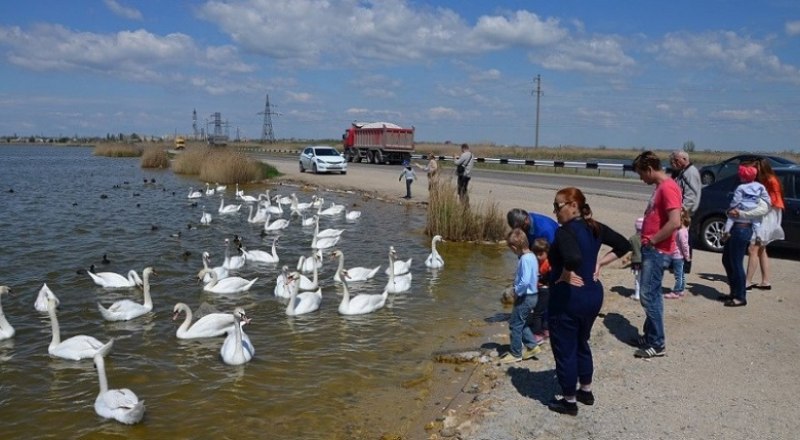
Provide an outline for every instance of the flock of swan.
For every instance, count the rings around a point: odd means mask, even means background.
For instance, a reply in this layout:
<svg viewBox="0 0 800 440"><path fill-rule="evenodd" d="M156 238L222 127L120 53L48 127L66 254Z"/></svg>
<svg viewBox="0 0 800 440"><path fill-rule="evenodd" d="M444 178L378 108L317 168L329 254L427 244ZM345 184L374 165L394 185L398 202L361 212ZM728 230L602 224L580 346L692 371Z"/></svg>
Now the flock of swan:
<svg viewBox="0 0 800 440"><path fill-rule="evenodd" d="M324 206L322 198L314 196L310 202L301 203L295 195L270 197L269 191L256 197L245 195L236 185L236 199L249 205L248 223L263 223L265 232L281 231L289 226L291 220L281 217L286 212L281 205L289 205L290 216L300 216L302 226L314 227L310 256L300 256L295 270L290 271L288 265L283 265L276 281L274 296L286 301L285 315L290 316L304 315L319 310L323 297L318 273L325 258L324 251L329 251L329 258L339 260L333 279L342 285L343 294L337 310L342 315L360 315L372 313L384 307L389 294L400 293L410 290L412 278L411 258L402 261L393 245L389 247L387 269L388 281L381 293L350 295L349 284L373 279L382 267L345 267L343 250L334 248L342 236L344 229L319 229L319 217L345 215L346 220L355 221L361 216L361 211L347 211L343 205ZM99 390L94 407L99 416L132 425L141 421L145 411L145 404L129 389L108 389L104 358L110 354L115 339L103 342L89 335L78 335L62 340L57 313L59 299L45 283L40 290L34 303L35 310L50 315L52 337L47 352L52 356L75 361L92 358L98 373ZM185 318L175 333L178 339L188 339L225 337L219 351L223 362L230 365L243 365L255 356L255 349L244 328L250 321L242 307L236 307L232 313L208 313L193 322L194 314L187 304L180 302L173 307L173 321L183 314ZM281 261L276 251L277 237L273 239L271 252L246 248L237 237L233 241L225 239L225 258L221 266L211 267L209 252L202 252L203 267L196 276L204 284L203 291L222 294L242 293L250 290L258 278L246 279L235 275L236 271L253 262L275 264ZM150 280L156 273L153 267L146 267L140 276L132 269L125 276L112 272L87 272L92 282L105 289L142 288L143 303L124 298L107 306L98 302L97 309L105 321L129 321L143 316L153 311ZM190 189L188 199L196 199L220 194L219 215L237 215L243 204L224 204L225 187L206 184L206 191ZM2 308L2 296L10 293L9 286L0 286L0 340L14 338L15 330L7 320ZM443 239L438 235L431 240L431 251L424 264L429 268L441 269L445 264L435 245ZM213 216L204 209L199 222L204 225L212 224ZM231 244L236 245L237 255L230 254ZM272 215L279 217L271 222Z"/></svg>

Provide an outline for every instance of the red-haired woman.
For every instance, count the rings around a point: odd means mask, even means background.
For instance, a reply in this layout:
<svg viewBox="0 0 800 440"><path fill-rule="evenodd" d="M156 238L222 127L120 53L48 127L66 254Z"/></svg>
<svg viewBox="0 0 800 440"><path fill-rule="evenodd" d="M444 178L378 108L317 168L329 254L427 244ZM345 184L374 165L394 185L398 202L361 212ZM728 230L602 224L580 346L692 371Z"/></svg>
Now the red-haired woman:
<svg viewBox="0 0 800 440"><path fill-rule="evenodd" d="M759 241L754 238L748 249L748 261L746 273L746 290L754 289L767 290L771 289L770 279L769 260L767 253L767 245L772 241L785 239L784 232L781 226L782 218L782 213L785 208L782 185L766 159L758 159L755 164L758 171L756 180L765 186L771 200L771 207L763 219L761 225L763 239ZM753 280L757 267L760 267L761 282L757 284Z"/></svg>
<svg viewBox="0 0 800 440"><path fill-rule="evenodd" d="M576 401L591 406L594 402L592 391L593 361L589 340L593 324L601 308L603 300L603 287L598 278L600 268L630 252L631 246L627 239L609 227L593 219L591 210L583 194L578 188L568 187L557 192L553 204L555 217L561 225L557 230L547 258L551 265L549 312L550 340L556 366L556 373L563 397L548 404L549 409L562 414L577 415L578 410ZM598 259L600 247L604 244L610 246L611 250Z"/></svg>

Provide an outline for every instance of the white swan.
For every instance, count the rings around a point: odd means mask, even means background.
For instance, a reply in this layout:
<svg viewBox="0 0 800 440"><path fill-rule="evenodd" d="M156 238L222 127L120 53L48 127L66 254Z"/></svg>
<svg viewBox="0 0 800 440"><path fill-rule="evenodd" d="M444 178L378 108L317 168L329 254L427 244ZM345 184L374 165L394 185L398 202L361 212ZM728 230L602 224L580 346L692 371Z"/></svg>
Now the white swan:
<svg viewBox="0 0 800 440"><path fill-rule="evenodd" d="M393 267L395 275L401 275L406 273L410 271L412 261L412 257L404 261L400 260L396 260L397 254L394 247L390 245L390 264ZM388 266L384 274L389 275L390 273L390 269Z"/></svg>
<svg viewBox="0 0 800 440"><path fill-rule="evenodd" d="M231 256L230 253L230 243L228 239L225 239L225 258L223 262L222 267L229 270L235 270L240 269L245 266L246 260L246 254ZM241 249L238 250L241 252Z"/></svg>
<svg viewBox="0 0 800 440"><path fill-rule="evenodd" d="M300 274L299 277L299 290L308 291L315 290L319 288L318 268L315 265L312 269L312 279Z"/></svg>
<svg viewBox="0 0 800 440"><path fill-rule="evenodd" d="M316 291L310 291L299 293L299 282L290 282L300 279L300 274L294 271L287 279L286 283L291 292L285 313L289 316L295 316L312 312L318 310L320 306L322 298L322 289L318 287Z"/></svg>
<svg viewBox="0 0 800 440"><path fill-rule="evenodd" d="M205 196L213 196L215 193L216 192L215 188L210 188L210 185L207 181L205 185L206 185Z"/></svg>
<svg viewBox="0 0 800 440"><path fill-rule="evenodd" d="M235 321L234 325L228 330L228 334L220 350L220 354L224 362L229 365L241 365L250 361L254 355L254 348L249 338L246 338L242 326L249 322L243 310L237 307L233 314Z"/></svg>
<svg viewBox="0 0 800 440"><path fill-rule="evenodd" d="M246 195L242 193L242 194L236 197L244 202L249 204L258 202L259 199L253 196L247 195Z"/></svg>
<svg viewBox="0 0 800 440"><path fill-rule="evenodd" d="M56 307L60 304L59 300L49 288L46 283L44 283L38 294L36 299L34 305L35 310L45 313L48 311L47 305L47 301L48 295L52 296L55 300Z"/></svg>
<svg viewBox="0 0 800 440"><path fill-rule="evenodd" d="M347 285L347 281L348 276L347 271L343 271L342 275L343 289L343 297L338 308L338 312L343 315L355 315L371 313L381 308L385 305L388 294L387 290L380 294L361 294L356 296L351 299Z"/></svg>
<svg viewBox="0 0 800 440"><path fill-rule="evenodd" d="M312 196L312 201L310 204L310 208L319 208L323 206L324 204L324 198L320 197Z"/></svg>
<svg viewBox="0 0 800 440"><path fill-rule="evenodd" d="M113 339L109 343L102 347L93 357L94 363L98 373L100 391L95 401L94 408L96 413L100 416L109 419L113 419L124 424L135 424L142 420L145 410L144 400L140 401L134 392L127 388L119 389L108 389L108 385L105 368L104 357L110 350L113 343Z"/></svg>
<svg viewBox="0 0 800 440"><path fill-rule="evenodd" d="M237 198L244 195L244 191L239 189L239 185L237 181L235 188L235 197L237 197Z"/></svg>
<svg viewBox="0 0 800 440"><path fill-rule="evenodd" d="M316 251L312 255L308 257L304 256L300 256L298 261L297 268L298 271L304 273L309 273L313 271L314 267L318 269L322 268L322 260L323 258L321 249Z"/></svg>
<svg viewBox="0 0 800 440"><path fill-rule="evenodd" d="M193 186L189 188L189 193L187 197L189 199L195 199L200 198L203 196L202 192L198 190L196 191L193 190Z"/></svg>
<svg viewBox="0 0 800 440"><path fill-rule="evenodd" d="M10 324L7 320L4 314L2 307L2 296L5 294L9 294L10 290L8 286L0 286L0 340L8 339L14 336L15 330Z"/></svg>
<svg viewBox="0 0 800 440"><path fill-rule="evenodd" d="M78 360L93 357L104 345L94 337L83 335L74 336L63 341L61 341L60 329L55 308L55 297L48 295L48 311L51 322L52 339L48 347L48 353L53 356L71 360ZM113 339L111 339L108 344L113 344Z"/></svg>
<svg viewBox="0 0 800 440"><path fill-rule="evenodd" d="M316 222L314 216L313 216L306 218L304 213L300 213L301 217L301 223L303 227L314 226Z"/></svg>
<svg viewBox="0 0 800 440"><path fill-rule="evenodd" d="M337 244L341 237L339 236L335 237L319 238L314 234L312 241L311 248L316 250L317 249L326 249L334 247Z"/></svg>
<svg viewBox="0 0 800 440"><path fill-rule="evenodd" d="M176 331L176 338L181 339L211 338L224 335L233 326L235 321L233 315L229 313L211 313L202 317L192 324L193 315L191 310L187 304L179 302L174 305L173 312L173 320L177 320L181 312L185 312L185 317L183 322Z"/></svg>
<svg viewBox="0 0 800 440"><path fill-rule="evenodd" d="M103 272L95 273L90 270L87 272L94 282L99 286L106 288L128 288L141 285L143 282L135 270L130 270L127 275L127 278L119 274L111 272Z"/></svg>
<svg viewBox="0 0 800 440"><path fill-rule="evenodd" d="M228 214L235 213L239 211L241 207L241 205L236 205L232 204L226 205L224 203L224 195L220 195L220 206L218 210L219 215L220 214Z"/></svg>
<svg viewBox="0 0 800 440"><path fill-rule="evenodd" d="M211 214L205 211L205 206L203 206L203 211L200 220L200 224L204 225L208 225L212 222L212 218Z"/></svg>
<svg viewBox="0 0 800 440"><path fill-rule="evenodd" d="M315 195L312 196L312 202L308 202L300 203L295 193L291 193L292 202L290 205L290 210L292 211L301 212L312 207L314 202L317 200Z"/></svg>
<svg viewBox="0 0 800 440"><path fill-rule="evenodd" d="M346 220L352 221L356 220L361 217L362 212L358 210L350 211L345 210L345 216Z"/></svg>
<svg viewBox="0 0 800 440"><path fill-rule="evenodd" d="M291 205L291 204L293 200L290 196L286 196L280 197L282 196L276 196L276 200L279 204L284 205Z"/></svg>
<svg viewBox="0 0 800 440"><path fill-rule="evenodd" d="M344 231L344 229L335 229L329 228L319 232L319 215L314 215L315 223L315 236L319 238L326 238L339 237Z"/></svg>
<svg viewBox="0 0 800 440"><path fill-rule="evenodd" d="M323 216L336 216L340 214L344 211L344 205L335 205L332 201L329 208L322 209L321 205L318 209L317 215Z"/></svg>
<svg viewBox="0 0 800 440"><path fill-rule="evenodd" d="M390 247L389 256L390 263L388 268L389 272L389 279L385 288L389 293L401 293L410 290L412 278L412 274L409 272L400 275L396 275L394 269L394 261L395 253L394 249Z"/></svg>
<svg viewBox="0 0 800 440"><path fill-rule="evenodd" d="M243 253L246 257L246 260L250 262L273 263L279 263L279 258L276 252L276 242L278 241L278 237L273 238L273 242L271 250L271 254L265 251L259 250L246 250L245 247L241 248Z"/></svg>
<svg viewBox="0 0 800 440"><path fill-rule="evenodd" d="M265 207L266 212L270 214L278 216L282 216L284 212L284 211L281 205L277 201L278 196L275 197L276 201L276 205L275 203L274 205L269 202L269 198L267 198L267 201Z"/></svg>
<svg viewBox="0 0 800 440"><path fill-rule="evenodd" d="M276 231L284 229L289 226L289 220L280 218L270 223L271 218L271 214L267 214L267 219L264 226L264 231Z"/></svg>
<svg viewBox="0 0 800 440"><path fill-rule="evenodd" d="M291 284L298 282L294 280L288 280L289 275L288 266L284 265L281 270L281 274L277 277L276 281L276 285L274 291L274 296L282 298L289 298L291 294Z"/></svg>
<svg viewBox="0 0 800 440"><path fill-rule="evenodd" d="M236 276L230 277L220 280L217 279L215 272L209 269L203 269L198 274L198 279L202 280L205 274L209 274L212 280L205 284L203 288L204 291L215 293L238 293L248 291L259 278L256 278L249 280Z"/></svg>
<svg viewBox="0 0 800 440"><path fill-rule="evenodd" d="M151 274L155 274L152 267L146 267L143 272L143 305L127 299L121 300L114 303L106 309L98 302L98 308L103 318L109 321L124 321L136 318L152 311L153 305L150 290L149 278Z"/></svg>
<svg viewBox="0 0 800 440"><path fill-rule="evenodd" d="M222 192L226 191L227 187L226 185L221 185L218 183L216 183L216 188L215 188L217 192Z"/></svg>
<svg viewBox="0 0 800 440"><path fill-rule="evenodd" d="M374 277L380 269L380 265L374 268L356 267L344 269L344 258L342 250L335 250L331 255L332 258L338 258L338 266L333 279L338 282L342 282L342 278L341 274L346 271L349 277L347 281L363 281L368 280Z"/></svg>
<svg viewBox="0 0 800 440"><path fill-rule="evenodd" d="M268 215L266 210L259 207L256 211L255 215L253 215L253 205L248 205L249 211L248 222L252 224L263 223L268 219Z"/></svg>
<svg viewBox="0 0 800 440"><path fill-rule="evenodd" d="M209 267L210 259L210 254L206 251L202 252L203 269L209 269L215 272L217 275L218 280L223 279L228 277L229 275L228 269L221 266ZM206 283L211 280L211 276L207 274L202 281Z"/></svg>
<svg viewBox="0 0 800 440"><path fill-rule="evenodd" d="M427 267L436 269L444 267L444 260L438 252L436 247L436 243L439 242L444 241L440 235L435 235L431 242L431 252L424 263Z"/></svg>

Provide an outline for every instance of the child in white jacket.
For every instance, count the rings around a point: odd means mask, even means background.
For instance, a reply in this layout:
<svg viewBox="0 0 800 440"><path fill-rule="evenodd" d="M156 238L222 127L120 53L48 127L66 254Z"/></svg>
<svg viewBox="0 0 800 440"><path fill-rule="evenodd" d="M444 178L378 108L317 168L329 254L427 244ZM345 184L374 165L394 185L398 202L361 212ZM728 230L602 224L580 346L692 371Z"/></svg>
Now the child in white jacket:
<svg viewBox="0 0 800 440"><path fill-rule="evenodd" d="M405 199L411 199L411 185L416 178L416 175L409 161L406 161L403 163L404 167L399 177L398 181L401 181L405 176L406 182L406 192Z"/></svg>

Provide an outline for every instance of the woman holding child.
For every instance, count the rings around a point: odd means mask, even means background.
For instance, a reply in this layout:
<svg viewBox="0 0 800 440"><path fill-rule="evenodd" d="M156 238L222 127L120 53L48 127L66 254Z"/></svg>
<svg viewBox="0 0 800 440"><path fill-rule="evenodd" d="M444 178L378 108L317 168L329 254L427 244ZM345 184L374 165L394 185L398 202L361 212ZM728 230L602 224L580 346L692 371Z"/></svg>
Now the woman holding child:
<svg viewBox="0 0 800 440"><path fill-rule="evenodd" d="M578 188L568 187L557 192L553 205L553 211L560 226L557 230L548 257L551 268L549 310L550 341L556 365L556 373L563 397L548 404L549 409L562 414L577 415L578 409L576 401L590 406L595 402L592 390L593 362L589 341L592 326L601 308L603 300L603 285L598 279L600 268L623 256L632 250L627 239L609 227L593 219L591 210L582 192ZM612 247L610 251L598 258L601 245Z"/></svg>

